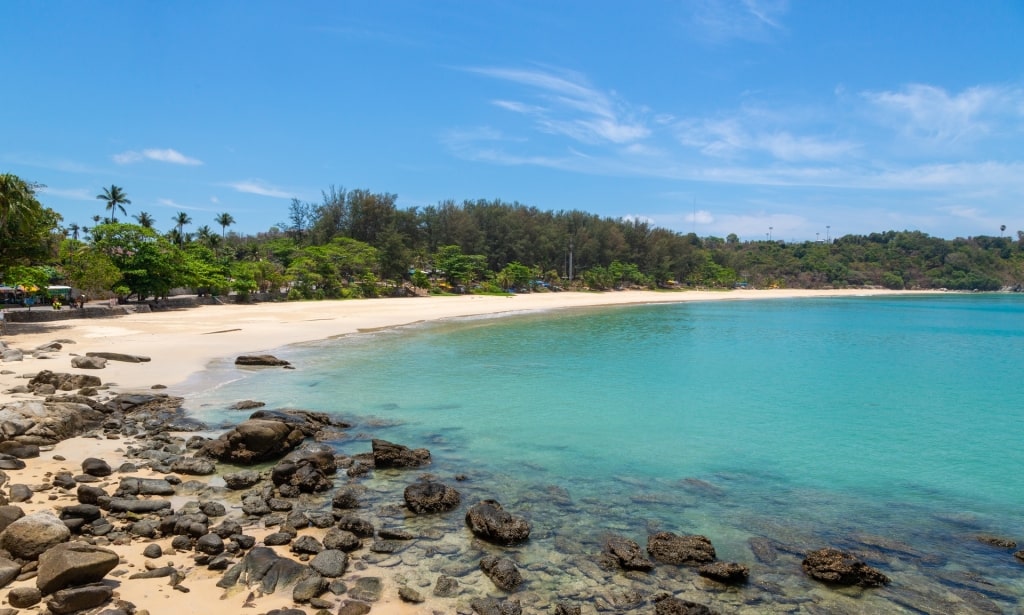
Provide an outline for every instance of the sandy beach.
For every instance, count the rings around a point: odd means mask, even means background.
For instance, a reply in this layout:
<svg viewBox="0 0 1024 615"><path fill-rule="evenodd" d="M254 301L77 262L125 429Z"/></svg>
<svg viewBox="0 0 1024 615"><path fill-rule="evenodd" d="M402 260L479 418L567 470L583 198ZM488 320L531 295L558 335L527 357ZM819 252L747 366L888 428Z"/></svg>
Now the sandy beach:
<svg viewBox="0 0 1024 615"><path fill-rule="evenodd" d="M266 352L288 345L377 329L445 319L507 313L618 305L697 301L733 301L893 294L883 290L831 291L778 290L741 290L724 292L689 291L683 292L546 293L510 296L469 296L208 306L164 312L134 314L118 318L69 320L50 323L9 324L6 345L26 351L24 361L0 363L0 404L34 398L30 393L8 393L10 389L26 383L24 376L42 370L97 375L116 392L149 391L154 384L166 385L169 395L180 394L174 389L215 359ZM257 598L253 608L245 607L248 591L219 589L215 584L222 575L192 563L192 552L175 552L170 537L153 540L163 547L165 556L152 563L140 555L148 540L103 545L118 552L122 563L107 578L119 596L154 615L220 612L264 613L275 608L295 608L287 592ZM74 492L49 486L52 475L63 470L79 475L84 457L100 457L116 468L129 459L125 454L133 439L106 439L86 436L66 440L26 461L27 469L8 471L9 483L30 485L34 493L30 501L17 503L25 512L54 511L77 502ZM84 370L71 367L71 357L89 352L113 352L149 356L152 361L141 363L110 361L103 370ZM446 612L446 606L431 601L411 605L400 600L395 591L387 590L371 612L381 614ZM147 569L146 565L174 565L186 571L187 596L174 590L165 579L126 580L130 574ZM56 339L72 341L48 358L32 358L29 350ZM347 573L345 578L372 574L387 578L391 571L365 566ZM123 475L116 473L97 485L113 492ZM163 476L142 468L132 476L149 477ZM30 578L14 582L5 589L33 584ZM269 530L254 527L250 533L259 538Z"/></svg>

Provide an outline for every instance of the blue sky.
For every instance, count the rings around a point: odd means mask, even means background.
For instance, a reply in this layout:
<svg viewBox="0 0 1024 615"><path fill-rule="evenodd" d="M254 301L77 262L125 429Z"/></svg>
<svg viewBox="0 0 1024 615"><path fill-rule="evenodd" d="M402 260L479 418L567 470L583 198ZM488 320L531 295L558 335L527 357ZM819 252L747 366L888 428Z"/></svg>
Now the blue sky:
<svg viewBox="0 0 1024 615"><path fill-rule="evenodd" d="M852 233L912 229L947 238L1024 230L1024 4L1018 0L948 1L873 1L689 0L685 1L417 1L324 2L8 2L0 21L1 113L0 169L46 185L39 198L70 221L89 226L104 207L94 196L114 183L132 199L128 214L148 211L166 231L177 211L187 211L197 227L228 211L238 221L233 230L253 234L285 220L291 197L315 203L330 185L397 194L400 208L479 198L516 201L546 210L580 209L611 217L635 217L682 232L759 239L805 240Z"/></svg>

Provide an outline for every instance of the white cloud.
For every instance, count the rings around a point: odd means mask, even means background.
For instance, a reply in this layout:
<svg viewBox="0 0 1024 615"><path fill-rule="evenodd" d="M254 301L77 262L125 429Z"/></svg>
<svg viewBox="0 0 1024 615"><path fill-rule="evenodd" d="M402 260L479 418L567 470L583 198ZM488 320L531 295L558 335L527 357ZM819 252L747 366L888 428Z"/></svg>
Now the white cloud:
<svg viewBox="0 0 1024 615"><path fill-rule="evenodd" d="M65 199L78 200L86 200L88 201L95 200L95 190L91 191L86 188L79 188L63 189L44 186L38 189L38 193Z"/></svg>
<svg viewBox="0 0 1024 615"><path fill-rule="evenodd" d="M492 104L506 110L532 118L541 131L551 134L560 134L580 142L590 144L606 143L625 144L643 139L651 133L644 123L634 117L635 113L611 93L604 93L593 88L579 75L570 73L562 76L549 71L485 67L464 69L470 72L507 82L522 85L528 88L527 94L537 98L542 105L508 99L493 100Z"/></svg>
<svg viewBox="0 0 1024 615"><path fill-rule="evenodd" d="M695 148L705 155L720 158L735 158L750 153L766 153L778 160L790 162L805 160L829 161L841 159L857 151L861 145L847 140L830 140L815 136L797 136L785 130L767 131L758 131L748 128L745 124L758 124L743 115L728 118L687 120L679 123L676 128L678 140L684 145Z"/></svg>
<svg viewBox="0 0 1024 615"><path fill-rule="evenodd" d="M286 190L266 183L261 180L243 180L245 181L231 182L223 185L234 189L239 192L277 198L294 198L294 194Z"/></svg>
<svg viewBox="0 0 1024 615"><path fill-rule="evenodd" d="M1021 121L1024 117L1024 89L990 86L976 86L952 95L942 88L923 84L909 84L899 91L865 92L861 94L877 112L876 119L886 125L894 126L902 135L931 142L952 143L1008 134L1016 136L1021 133Z"/></svg>
<svg viewBox="0 0 1024 615"><path fill-rule="evenodd" d="M766 41L775 32L785 30L781 19L789 9L787 0L696 0L686 5L692 11L691 20L695 33L698 37L714 43L722 43L737 39L752 41Z"/></svg>
<svg viewBox="0 0 1024 615"><path fill-rule="evenodd" d="M134 151L132 150L113 155L112 158L117 164L130 164L146 160L151 160L181 165L192 166L202 165L204 163L197 159L189 157L173 149L147 149L140 151Z"/></svg>

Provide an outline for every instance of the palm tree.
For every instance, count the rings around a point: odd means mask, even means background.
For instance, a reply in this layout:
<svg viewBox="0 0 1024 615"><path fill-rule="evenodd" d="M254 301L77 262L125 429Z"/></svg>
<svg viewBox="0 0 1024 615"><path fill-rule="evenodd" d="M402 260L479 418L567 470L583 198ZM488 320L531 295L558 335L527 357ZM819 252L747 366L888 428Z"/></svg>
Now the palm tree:
<svg viewBox="0 0 1024 615"><path fill-rule="evenodd" d="M178 212L172 219L176 224L178 233L178 237L177 237L179 245L184 244L185 236L183 229L184 226L192 223L191 217L185 212Z"/></svg>
<svg viewBox="0 0 1024 615"><path fill-rule="evenodd" d="M132 204L123 189L113 184L110 188L103 188L103 193L96 196L96 198L107 202L106 209L110 210L111 214L110 221L116 223L116 211L120 210L122 214L127 215L124 205Z"/></svg>
<svg viewBox="0 0 1024 615"><path fill-rule="evenodd" d="M68 225L67 229L70 233L73 240L79 240L79 233L85 229L76 223L72 223Z"/></svg>
<svg viewBox="0 0 1024 615"><path fill-rule="evenodd" d="M153 228L155 220L148 212L143 211L138 214L134 216L140 226L149 229Z"/></svg>
<svg viewBox="0 0 1024 615"><path fill-rule="evenodd" d="M230 226L235 223L235 219L233 217L230 213L225 212L216 216L215 222L222 227L222 239L224 236L226 231L226 227Z"/></svg>

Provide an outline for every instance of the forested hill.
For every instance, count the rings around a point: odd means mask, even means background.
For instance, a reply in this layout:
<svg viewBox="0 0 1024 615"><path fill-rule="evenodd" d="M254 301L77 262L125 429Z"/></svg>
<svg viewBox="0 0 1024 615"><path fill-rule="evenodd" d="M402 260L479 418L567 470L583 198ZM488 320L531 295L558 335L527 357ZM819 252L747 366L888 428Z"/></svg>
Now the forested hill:
<svg viewBox="0 0 1024 615"><path fill-rule="evenodd" d="M36 199L34 185L11 175L1 175L0 197L0 282L10 285L67 284L87 292L131 297L162 296L177 286L216 293L284 290L293 299L375 296L412 288L433 292L496 292L522 289L652 287L790 287L809 288L881 286L894 289L1017 290L1024 282L1024 232L1013 238L987 236L948 240L913 231L892 231L796 243L770 240L742 241L734 234L721 238L674 232L641 220L603 217L581 211L544 211L524 204L482 200L400 209L393 194L331 188L317 204L294 200L282 214L287 220L253 236L227 231L236 220L226 212L211 218L219 233L204 222L192 232L193 219L184 211L173 218L174 225L162 233L149 213L126 211L131 202L122 188L113 185L99 196L110 217L93 216L91 226L65 221Z"/></svg>

